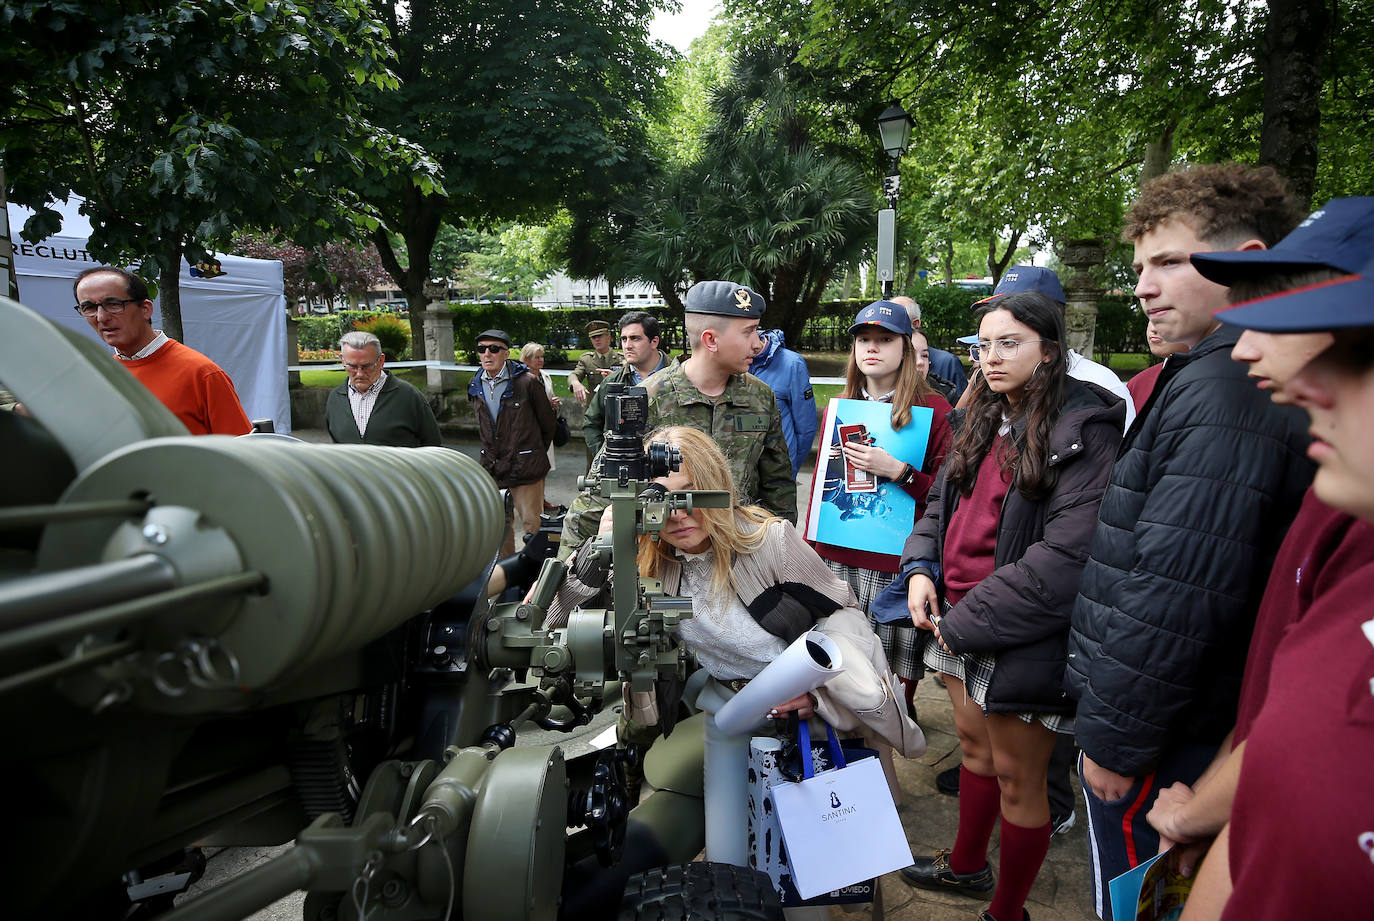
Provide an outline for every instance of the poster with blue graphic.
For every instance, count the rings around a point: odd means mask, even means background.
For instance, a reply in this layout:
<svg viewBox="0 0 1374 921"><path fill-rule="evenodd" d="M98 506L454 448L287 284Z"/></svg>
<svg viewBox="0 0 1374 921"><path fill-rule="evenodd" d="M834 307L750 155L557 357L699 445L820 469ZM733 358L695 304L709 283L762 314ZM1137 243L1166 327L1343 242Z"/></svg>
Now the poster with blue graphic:
<svg viewBox="0 0 1374 921"><path fill-rule="evenodd" d="M867 552L899 554L915 523L916 502L904 488L887 479L873 477L846 464L840 445L844 439L883 447L892 456L919 469L924 462L934 413L929 407L912 406L912 421L896 432L891 425L892 405L882 402L848 399L832 399L827 408L809 508L806 539Z"/></svg>

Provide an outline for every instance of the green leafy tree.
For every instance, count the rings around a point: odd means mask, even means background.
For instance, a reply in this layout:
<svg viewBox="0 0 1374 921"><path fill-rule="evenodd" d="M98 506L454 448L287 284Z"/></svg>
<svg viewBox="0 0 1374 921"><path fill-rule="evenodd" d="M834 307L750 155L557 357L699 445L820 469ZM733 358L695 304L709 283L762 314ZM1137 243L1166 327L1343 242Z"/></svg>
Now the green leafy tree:
<svg viewBox="0 0 1374 921"><path fill-rule="evenodd" d="M651 147L666 163L690 162L701 155L705 136L711 120L710 101L711 91L729 78L732 40L731 26L723 22L715 22L693 42L686 55L675 60L668 69L665 82L665 103L661 113L649 123L648 136Z"/></svg>
<svg viewBox="0 0 1374 921"><path fill-rule="evenodd" d="M319 301L330 303L343 299L349 300L355 308L359 300L370 289L386 281L387 276L374 247L333 242L310 248L259 231L236 235L229 248L231 253L252 258L279 260L283 265L285 293L289 301L309 303Z"/></svg>
<svg viewBox="0 0 1374 921"><path fill-rule="evenodd" d="M614 4L590 0L413 0L404 6L387 0L373 0L374 11L387 23L403 86L398 98L378 95L370 113L378 122L423 145L443 166L444 190L422 189L390 177L360 185L358 190L383 214L383 223L372 235L386 268L411 305L412 327L418 355L425 283L450 267L436 268L431 256L442 223L486 230L504 221L548 219L568 201L596 196L633 176L643 150L647 113L656 102L666 49L650 41L647 28L660 0L625 0Z"/></svg>
<svg viewBox="0 0 1374 921"><path fill-rule="evenodd" d="M548 278L556 268L546 254L547 228L532 225L510 224L498 234L484 233L471 238L472 248L457 255L452 277L463 296L470 299L506 298L531 301L540 282Z"/></svg>
<svg viewBox="0 0 1374 921"><path fill-rule="evenodd" d="M0 16L7 40L6 73L13 86L0 103L0 142L11 199L36 210L23 232L31 241L59 230L60 219L49 204L79 194L93 226L92 255L109 262L136 262L159 281L163 323L170 336L182 338L178 275L183 258L196 262L228 247L234 232L250 227L275 228L307 247L355 231L357 225L377 221L350 190L364 175L383 174L419 195L438 193L433 165L420 150L363 117L361 95L382 98L397 86L384 31L363 0L151 0L134 2L6 2Z"/></svg>
<svg viewBox="0 0 1374 921"><path fill-rule="evenodd" d="M814 313L834 272L858 260L868 242L877 203L874 184L856 162L855 154L816 129L824 109L794 84L802 75L790 68L791 50L763 42L734 52L729 80L714 90L698 158L669 166L627 209L635 216L630 272L658 286L667 301L676 307L676 293L691 282L714 277L746 281L762 293L769 304L767 322L798 342L806 319Z"/></svg>

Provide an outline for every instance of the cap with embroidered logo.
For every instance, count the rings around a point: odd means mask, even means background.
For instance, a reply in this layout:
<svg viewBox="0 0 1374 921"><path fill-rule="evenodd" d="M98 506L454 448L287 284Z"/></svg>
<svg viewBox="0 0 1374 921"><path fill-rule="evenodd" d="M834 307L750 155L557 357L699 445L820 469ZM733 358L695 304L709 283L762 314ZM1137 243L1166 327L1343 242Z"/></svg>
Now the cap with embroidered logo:
<svg viewBox="0 0 1374 921"><path fill-rule="evenodd" d="M763 297L748 286L726 281L700 281L689 289L684 300L685 313L690 313L737 317L747 319L760 319L766 307Z"/></svg>
<svg viewBox="0 0 1374 921"><path fill-rule="evenodd" d="M1360 272L1240 303L1215 314L1217 319L1240 327L1281 334L1326 331L1374 325L1374 258L1361 268Z"/></svg>
<svg viewBox="0 0 1374 921"><path fill-rule="evenodd" d="M913 328L910 317L905 307L890 301L881 300L872 303L859 311L848 331L851 336L863 326L877 326L902 335L912 336Z"/></svg>
<svg viewBox="0 0 1374 921"><path fill-rule="evenodd" d="M999 281L992 295L976 302L971 306L979 307L1006 295L1025 292L1039 292L1062 306L1066 303L1066 298L1057 274L1052 269L1031 265L1017 265L1008 269Z"/></svg>

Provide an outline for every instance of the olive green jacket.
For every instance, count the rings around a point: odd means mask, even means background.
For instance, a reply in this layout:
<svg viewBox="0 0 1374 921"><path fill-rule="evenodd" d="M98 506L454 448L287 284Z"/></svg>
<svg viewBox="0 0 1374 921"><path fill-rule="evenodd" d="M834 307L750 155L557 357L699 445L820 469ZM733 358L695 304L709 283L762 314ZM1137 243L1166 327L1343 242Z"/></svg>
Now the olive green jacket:
<svg viewBox="0 0 1374 921"><path fill-rule="evenodd" d="M577 381L590 392L595 391L605 378L600 374L595 369L613 369L625 362L622 352L612 349L604 357L593 349L582 354L578 359L573 370L569 374L569 382Z"/></svg>

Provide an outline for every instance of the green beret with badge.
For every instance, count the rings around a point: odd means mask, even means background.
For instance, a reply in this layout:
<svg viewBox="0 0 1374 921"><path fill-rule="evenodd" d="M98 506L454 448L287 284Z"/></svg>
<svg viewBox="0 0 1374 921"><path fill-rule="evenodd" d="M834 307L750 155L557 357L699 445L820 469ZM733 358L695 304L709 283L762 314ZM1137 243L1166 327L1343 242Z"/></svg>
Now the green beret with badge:
<svg viewBox="0 0 1374 921"><path fill-rule="evenodd" d="M761 318L766 306L763 297L748 286L726 281L703 281L691 286L684 300L685 313L690 313L735 317L757 320Z"/></svg>

